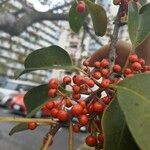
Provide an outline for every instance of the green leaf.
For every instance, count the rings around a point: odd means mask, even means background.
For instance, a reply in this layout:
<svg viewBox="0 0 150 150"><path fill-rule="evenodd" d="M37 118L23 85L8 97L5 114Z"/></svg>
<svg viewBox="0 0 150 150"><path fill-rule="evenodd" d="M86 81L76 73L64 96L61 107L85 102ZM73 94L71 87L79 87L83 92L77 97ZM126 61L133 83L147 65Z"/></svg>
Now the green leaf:
<svg viewBox="0 0 150 150"><path fill-rule="evenodd" d="M74 67L71 59L69 55L65 50L58 46L54 45L48 47L39 49L29 54L24 63L25 69L20 75L27 73L31 71L40 70L44 70L57 69L72 69Z"/></svg>
<svg viewBox="0 0 150 150"><path fill-rule="evenodd" d="M75 3L77 2L73 3L72 7L70 8L69 15L69 21L70 27L75 33L79 32L79 31L84 23L85 19L88 15L88 10L86 9L87 10L83 13L78 13L76 10L77 3Z"/></svg>
<svg viewBox="0 0 150 150"><path fill-rule="evenodd" d="M86 0L89 10L90 14L92 18L93 25L95 32L95 34L98 36L102 36L106 33L107 25L107 18L106 13L103 7L99 5L93 3L87 0L87 2Z"/></svg>
<svg viewBox="0 0 150 150"><path fill-rule="evenodd" d="M134 49L142 43L150 33L150 21L149 17L150 7L150 3L146 5L143 6L140 10L140 12L138 12L137 4L133 1L131 1L129 2L128 17L128 28L131 41L133 45Z"/></svg>
<svg viewBox="0 0 150 150"><path fill-rule="evenodd" d="M25 94L24 98L24 102L28 113L30 113L36 108L43 105L45 102L49 100L48 93L49 88L47 84L43 84L45 85L41 85L34 88L30 90Z"/></svg>
<svg viewBox="0 0 150 150"><path fill-rule="evenodd" d="M149 150L150 148L150 141L149 143L150 137L150 74L139 74L132 77L128 78L123 81L118 85L116 86L117 90L117 96L119 103L120 106L125 116L126 121L130 131L135 140L139 147L143 150Z"/></svg>
<svg viewBox="0 0 150 150"><path fill-rule="evenodd" d="M122 111L121 110L117 100L115 100L117 99L113 100L104 113L102 120L102 126L104 130L105 141L104 142L104 149L107 150L139 150L139 149L136 144L130 133L126 124L124 116Z"/></svg>

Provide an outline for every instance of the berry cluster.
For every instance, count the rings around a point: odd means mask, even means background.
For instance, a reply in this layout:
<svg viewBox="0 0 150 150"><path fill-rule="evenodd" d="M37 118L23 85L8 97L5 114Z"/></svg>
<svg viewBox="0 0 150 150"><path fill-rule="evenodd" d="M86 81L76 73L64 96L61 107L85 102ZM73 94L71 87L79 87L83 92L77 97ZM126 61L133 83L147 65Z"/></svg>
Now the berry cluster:
<svg viewBox="0 0 150 150"><path fill-rule="evenodd" d="M87 60L84 61L82 71L83 75L65 76L60 82L58 79L54 78L49 81L49 86L48 95L50 99L56 99L46 102L42 109L49 111L50 117L59 122L57 123L65 124L72 121L73 126L72 128L75 133L79 132L82 126L86 126L89 133L85 141L88 146L93 147L97 146L103 148L104 135L102 130L101 123L101 118L106 107L110 103L114 96L115 91L111 88L110 84L118 84L122 80L127 77L133 76L135 74L143 72L150 72L150 66L144 66L146 62L135 54L131 54L128 59L129 62L127 68L123 68L118 64L113 65L113 70L111 73L109 68L110 64L107 59L103 59L95 62L93 67L89 67L89 61ZM37 124L33 122L28 123L28 128L32 130L36 128ZM64 90L64 86L71 89L71 91L67 92ZM76 118L77 122L73 122L74 118ZM83 95L88 95L85 99ZM105 92L105 96L101 93Z"/></svg>

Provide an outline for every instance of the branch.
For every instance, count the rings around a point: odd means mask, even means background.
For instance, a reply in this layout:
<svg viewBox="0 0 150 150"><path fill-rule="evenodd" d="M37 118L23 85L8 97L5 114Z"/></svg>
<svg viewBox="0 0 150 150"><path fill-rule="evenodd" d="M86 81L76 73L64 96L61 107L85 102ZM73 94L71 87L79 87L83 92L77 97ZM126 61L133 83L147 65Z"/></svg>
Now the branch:
<svg viewBox="0 0 150 150"><path fill-rule="evenodd" d="M120 20L119 15L120 9L119 7L118 11L115 21L115 23L113 33L111 39L110 48L109 55L110 67L109 65L110 73L111 73L113 69L113 67L115 63L116 55L116 46L115 48L118 38L118 36L120 24Z"/></svg>

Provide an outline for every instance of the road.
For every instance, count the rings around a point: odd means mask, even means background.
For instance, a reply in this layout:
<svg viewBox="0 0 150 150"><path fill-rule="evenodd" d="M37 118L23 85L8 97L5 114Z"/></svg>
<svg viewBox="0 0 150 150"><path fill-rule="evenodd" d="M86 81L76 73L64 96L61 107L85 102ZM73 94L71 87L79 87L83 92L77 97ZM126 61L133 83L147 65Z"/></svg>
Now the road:
<svg viewBox="0 0 150 150"><path fill-rule="evenodd" d="M39 127L33 131L26 131L15 134L12 136L10 136L8 135L10 130L15 124L11 123L0 123L0 150L39 150L42 142L43 136L47 133L48 129L47 127ZM68 131L68 129L66 128L61 128L55 136L54 141L52 147L50 147L50 150L67 150ZM79 148L80 144L82 144L86 135L86 133L79 133L74 135L74 150L76 150ZM10 113L8 110L1 108L0 108L0 116L15 116L11 114Z"/></svg>

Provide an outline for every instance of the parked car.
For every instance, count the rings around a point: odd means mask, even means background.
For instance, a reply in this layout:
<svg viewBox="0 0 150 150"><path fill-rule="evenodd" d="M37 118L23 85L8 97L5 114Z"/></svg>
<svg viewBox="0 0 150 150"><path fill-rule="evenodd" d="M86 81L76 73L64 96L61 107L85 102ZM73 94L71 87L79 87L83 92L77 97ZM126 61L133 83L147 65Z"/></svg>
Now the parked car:
<svg viewBox="0 0 150 150"><path fill-rule="evenodd" d="M35 86L39 85L38 84L27 81L17 80L10 79L6 79L1 83L0 90L0 105L3 106L7 106L10 101L12 98L13 97L18 94L21 93L25 94L26 92L27 91Z"/></svg>

